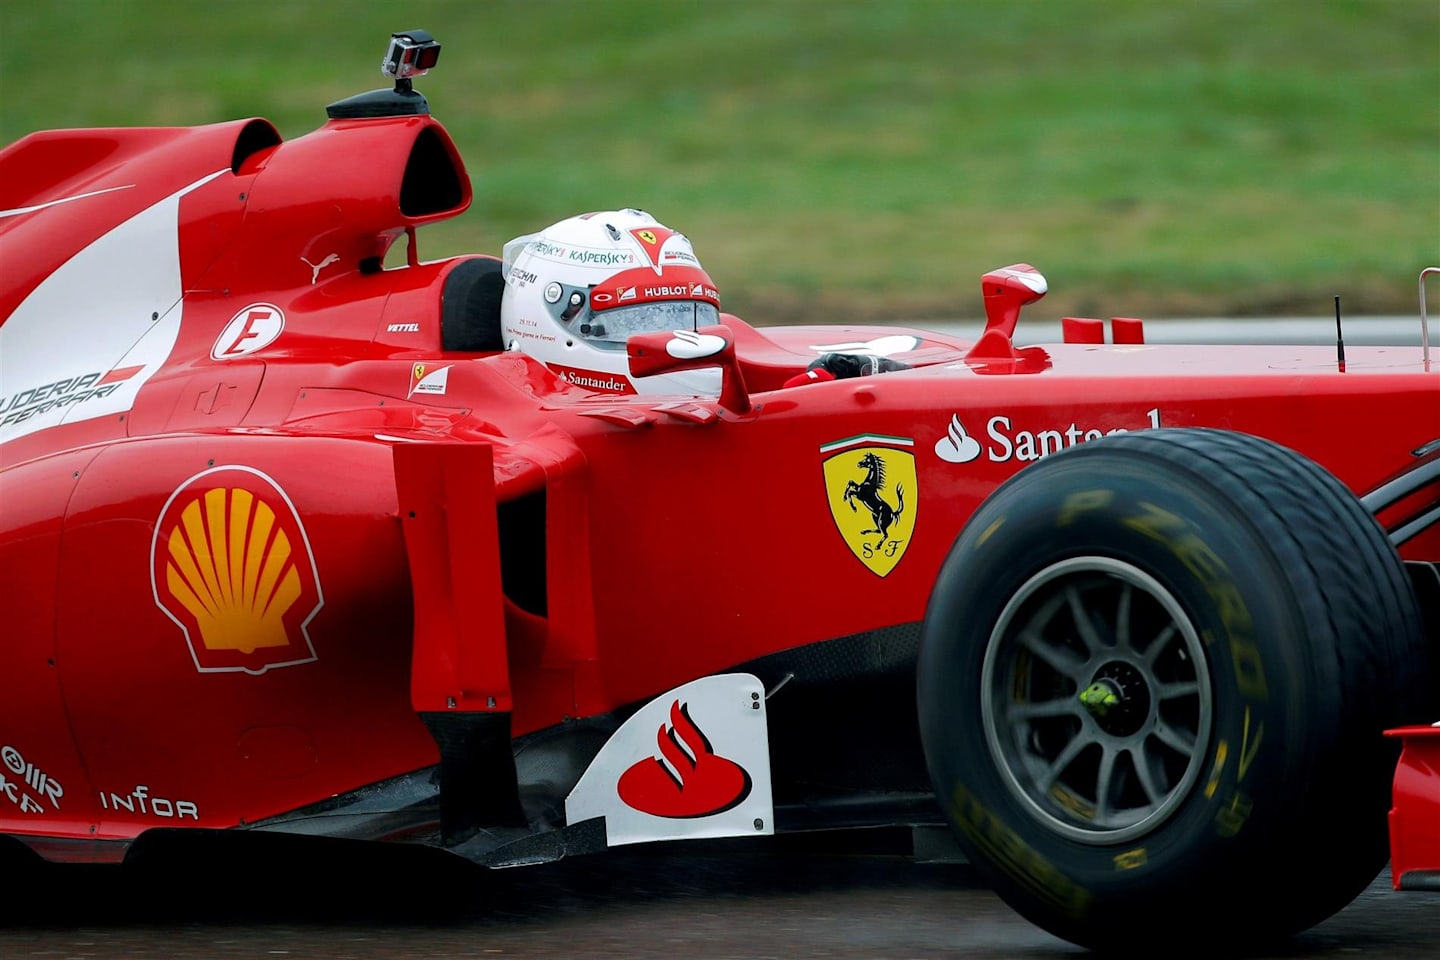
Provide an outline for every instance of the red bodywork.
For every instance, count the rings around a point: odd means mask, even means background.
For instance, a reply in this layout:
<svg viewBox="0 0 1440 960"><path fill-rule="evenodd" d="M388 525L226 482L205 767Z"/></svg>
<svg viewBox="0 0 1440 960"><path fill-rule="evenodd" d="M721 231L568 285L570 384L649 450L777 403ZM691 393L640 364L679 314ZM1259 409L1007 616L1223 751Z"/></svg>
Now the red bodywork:
<svg viewBox="0 0 1440 960"><path fill-rule="evenodd" d="M1392 736L1399 737L1403 744L1394 782L1394 806L1390 813L1391 859L1392 882L1395 889L1440 889L1440 726L1402 728L1388 732Z"/></svg>
<svg viewBox="0 0 1440 960"><path fill-rule="evenodd" d="M1049 452L1115 431L1205 425L1269 436L1316 459L1361 494L1407 469L1440 434L1440 378L1415 347L1350 347L1342 370L1333 348L1146 346L1134 322L1070 321L1071 343L1024 347L1019 305L1039 297L987 287L991 326L979 342L895 327L756 328L728 314L727 392L720 398L597 395L566 385L525 355L443 351L441 321L449 276L471 257L420 262L414 228L462 213L472 201L469 178L442 124L428 115L336 120L287 143L262 119L183 129L53 131L24 138L0 155L0 574L3 596L0 828L53 857L107 859L148 828L252 826L436 766L442 755L426 715L502 715L517 742L624 712L686 682L826 643L920 623L939 566L968 515L1004 478ZM903 466L906 508L883 547L856 533L865 513L844 492L874 448ZM890 355L915 369L779 390L823 351L908 336ZM1440 528L1405 542L1408 560L1440 560ZM409 236L408 263L382 268L393 241ZM771 746L792 735L771 717ZM1381 521L1415 513L1405 501Z"/></svg>

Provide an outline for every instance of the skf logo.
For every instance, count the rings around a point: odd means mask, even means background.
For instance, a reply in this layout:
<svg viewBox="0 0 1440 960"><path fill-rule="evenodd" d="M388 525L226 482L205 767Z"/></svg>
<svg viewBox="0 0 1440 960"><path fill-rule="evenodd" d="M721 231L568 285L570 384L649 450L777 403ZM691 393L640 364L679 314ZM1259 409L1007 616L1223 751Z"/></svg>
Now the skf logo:
<svg viewBox="0 0 1440 960"><path fill-rule="evenodd" d="M242 672L259 675L273 668L312 662L316 657L307 626L323 604L318 572L305 529L290 499L272 478L250 467L230 465L205 470L181 484L165 503L157 523L151 551L152 588L156 603L182 630L198 672Z"/></svg>
<svg viewBox="0 0 1440 960"><path fill-rule="evenodd" d="M243 308L234 315L215 342L210 353L211 358L218 361L238 358L259 351L274 341L284 329L284 313L276 306L266 303L256 303Z"/></svg>
<svg viewBox="0 0 1440 960"><path fill-rule="evenodd" d="M715 754L708 739L690 716L688 706L675 699L670 707L669 724L660 727L656 737L659 756L638 761L626 770L617 783L617 794L626 805L643 813L666 818L690 818L710 816L731 809L745 800L753 787L749 774L735 762Z"/></svg>
<svg viewBox="0 0 1440 960"><path fill-rule="evenodd" d="M880 577L886 577L903 558L913 534L919 498L912 439L877 435L862 435L822 445L824 482L830 510L840 535L852 552L867 568Z"/></svg>

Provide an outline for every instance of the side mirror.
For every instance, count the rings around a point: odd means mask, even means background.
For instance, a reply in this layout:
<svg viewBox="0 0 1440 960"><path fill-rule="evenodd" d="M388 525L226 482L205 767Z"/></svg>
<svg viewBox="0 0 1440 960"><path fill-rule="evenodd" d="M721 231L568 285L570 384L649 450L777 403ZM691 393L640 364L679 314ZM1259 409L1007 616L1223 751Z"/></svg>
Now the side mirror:
<svg viewBox="0 0 1440 960"><path fill-rule="evenodd" d="M1020 263L988 272L982 276L982 292L987 321L985 330L967 356L976 358L989 357L1008 357L1013 355L1013 336L1022 307L1040 300L1047 291L1047 282L1035 267L1027 263Z"/></svg>
<svg viewBox="0 0 1440 960"><path fill-rule="evenodd" d="M722 367L721 407L735 414L747 414L753 409L736 356L732 331L726 325L714 325L694 331L679 330L637 334L628 338L626 347L630 374L634 377L647 377L671 372L714 367Z"/></svg>

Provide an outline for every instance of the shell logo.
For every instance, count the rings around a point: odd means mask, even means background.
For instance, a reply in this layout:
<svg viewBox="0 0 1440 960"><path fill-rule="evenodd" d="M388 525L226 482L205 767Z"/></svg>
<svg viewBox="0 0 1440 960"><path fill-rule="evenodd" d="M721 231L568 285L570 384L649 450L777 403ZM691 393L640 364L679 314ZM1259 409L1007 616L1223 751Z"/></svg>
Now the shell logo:
<svg viewBox="0 0 1440 960"><path fill-rule="evenodd" d="M270 669L315 661L316 657L307 626L324 604L318 574L306 531L290 499L273 479L250 467L231 465L208 469L183 482L168 498L157 523L151 549L152 587L157 605L182 629L198 672L242 672L258 675Z"/></svg>

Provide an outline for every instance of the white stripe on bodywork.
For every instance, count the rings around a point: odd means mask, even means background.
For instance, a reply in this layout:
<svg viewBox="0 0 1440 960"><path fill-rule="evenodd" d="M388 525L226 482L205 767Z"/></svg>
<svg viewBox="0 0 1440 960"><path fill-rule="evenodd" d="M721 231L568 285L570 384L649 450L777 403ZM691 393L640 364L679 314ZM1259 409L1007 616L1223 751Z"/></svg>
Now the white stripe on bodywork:
<svg viewBox="0 0 1440 960"><path fill-rule="evenodd" d="M42 281L0 327L0 444L58 425L130 411L141 387L166 361L178 337L182 312L178 229L180 198L226 172L220 169L134 215L84 248ZM57 405L19 420L11 404L26 391L135 365L143 368L106 395L83 401Z"/></svg>
<svg viewBox="0 0 1440 960"><path fill-rule="evenodd" d="M920 338L912 335L890 335L863 341L851 341L811 345L807 348L819 354L834 352L854 353L887 357L917 349L921 342Z"/></svg>
<svg viewBox="0 0 1440 960"><path fill-rule="evenodd" d="M30 213L61 204L131 188L134 184L123 185L61 198L43 203L25 207L0 210L0 219Z"/></svg>

